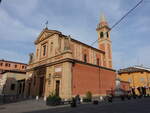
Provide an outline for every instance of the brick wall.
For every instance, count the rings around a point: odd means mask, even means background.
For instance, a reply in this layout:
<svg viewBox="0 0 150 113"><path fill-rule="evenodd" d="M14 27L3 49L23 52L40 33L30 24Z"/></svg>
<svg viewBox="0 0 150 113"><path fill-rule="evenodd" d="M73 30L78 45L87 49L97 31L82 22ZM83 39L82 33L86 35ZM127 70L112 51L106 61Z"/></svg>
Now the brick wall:
<svg viewBox="0 0 150 113"><path fill-rule="evenodd" d="M74 66L73 67L73 71L72 69L73 76L72 81L73 79L72 83L73 81L72 87L72 91L73 95L78 95L76 94L85 95L86 91L91 91L93 95L102 94L102 95L106 95L107 91L109 90L113 90L115 86L115 79L116 75L114 71L104 69L89 65L77 63L76 62Z"/></svg>

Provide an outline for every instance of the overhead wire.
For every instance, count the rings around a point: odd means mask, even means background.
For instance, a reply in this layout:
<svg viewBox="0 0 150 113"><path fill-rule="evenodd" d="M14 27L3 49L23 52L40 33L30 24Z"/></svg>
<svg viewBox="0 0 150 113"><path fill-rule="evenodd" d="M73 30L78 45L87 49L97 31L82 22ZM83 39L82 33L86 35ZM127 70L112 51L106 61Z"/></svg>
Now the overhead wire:
<svg viewBox="0 0 150 113"><path fill-rule="evenodd" d="M135 9L145 0L140 0L137 4L126 13L125 12L124 16L119 19L108 31L104 33L104 35L108 32L114 28L127 16ZM98 39L94 41L91 45L92 46L100 39Z"/></svg>

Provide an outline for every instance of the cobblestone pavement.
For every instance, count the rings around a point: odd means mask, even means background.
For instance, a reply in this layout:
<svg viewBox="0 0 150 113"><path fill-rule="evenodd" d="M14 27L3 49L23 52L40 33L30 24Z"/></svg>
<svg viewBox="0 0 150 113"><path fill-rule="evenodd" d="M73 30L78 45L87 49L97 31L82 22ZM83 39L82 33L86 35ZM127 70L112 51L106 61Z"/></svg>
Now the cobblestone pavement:
<svg viewBox="0 0 150 113"><path fill-rule="evenodd" d="M11 104L3 105L0 106L0 113L150 113L150 98L144 98L142 99L134 99L122 101L114 101L111 103L101 103L97 105L89 104L85 104L79 105L75 108L71 108L69 105L65 105L61 106L53 107L46 106L44 102L42 101L31 100L15 103Z"/></svg>

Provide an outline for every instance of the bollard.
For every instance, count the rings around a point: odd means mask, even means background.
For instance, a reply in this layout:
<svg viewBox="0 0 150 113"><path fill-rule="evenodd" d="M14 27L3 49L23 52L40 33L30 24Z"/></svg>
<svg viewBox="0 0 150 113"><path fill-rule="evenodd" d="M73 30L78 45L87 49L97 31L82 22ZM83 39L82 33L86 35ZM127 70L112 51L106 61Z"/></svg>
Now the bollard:
<svg viewBox="0 0 150 113"><path fill-rule="evenodd" d="M124 101L125 100L124 96L121 96L121 100Z"/></svg>
<svg viewBox="0 0 150 113"><path fill-rule="evenodd" d="M139 95L138 98L141 99L142 97L142 95Z"/></svg>
<svg viewBox="0 0 150 113"><path fill-rule="evenodd" d="M108 97L108 102L111 102L112 104L112 97Z"/></svg>
<svg viewBox="0 0 150 113"><path fill-rule="evenodd" d="M98 103L98 100L94 100L93 103L94 105L98 105L99 101Z"/></svg>
<svg viewBox="0 0 150 113"><path fill-rule="evenodd" d="M133 98L136 99L136 96L134 95L133 94Z"/></svg>
<svg viewBox="0 0 150 113"><path fill-rule="evenodd" d="M70 103L71 107L76 107L77 105L76 106L76 102L75 98L72 98L72 102Z"/></svg>
<svg viewBox="0 0 150 113"><path fill-rule="evenodd" d="M127 99L130 100L132 98L128 95L127 94Z"/></svg>

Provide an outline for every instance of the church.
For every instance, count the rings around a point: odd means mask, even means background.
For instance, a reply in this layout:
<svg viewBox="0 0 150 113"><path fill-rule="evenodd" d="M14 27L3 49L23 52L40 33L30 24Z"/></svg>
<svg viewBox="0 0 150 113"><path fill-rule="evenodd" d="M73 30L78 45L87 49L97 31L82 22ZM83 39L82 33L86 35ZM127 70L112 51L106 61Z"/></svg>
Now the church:
<svg viewBox="0 0 150 113"><path fill-rule="evenodd" d="M106 96L109 92L114 90L115 84L116 75L115 71L112 67L112 47L110 36L110 29L106 20L104 16L101 16L100 21L97 26L96 30L98 35L98 49L91 46L72 38L73 37L65 35L61 32L56 30L51 30L46 27L39 35L35 41L35 47L36 49L35 53L30 54L30 58L29 65L27 68L27 72L28 78L26 81L25 94L26 97L32 96L33 97L37 96L40 97L48 97L53 91L57 95L64 99L70 99L78 94L82 97L85 97L86 92L91 91L92 95L97 97L102 96Z"/></svg>

